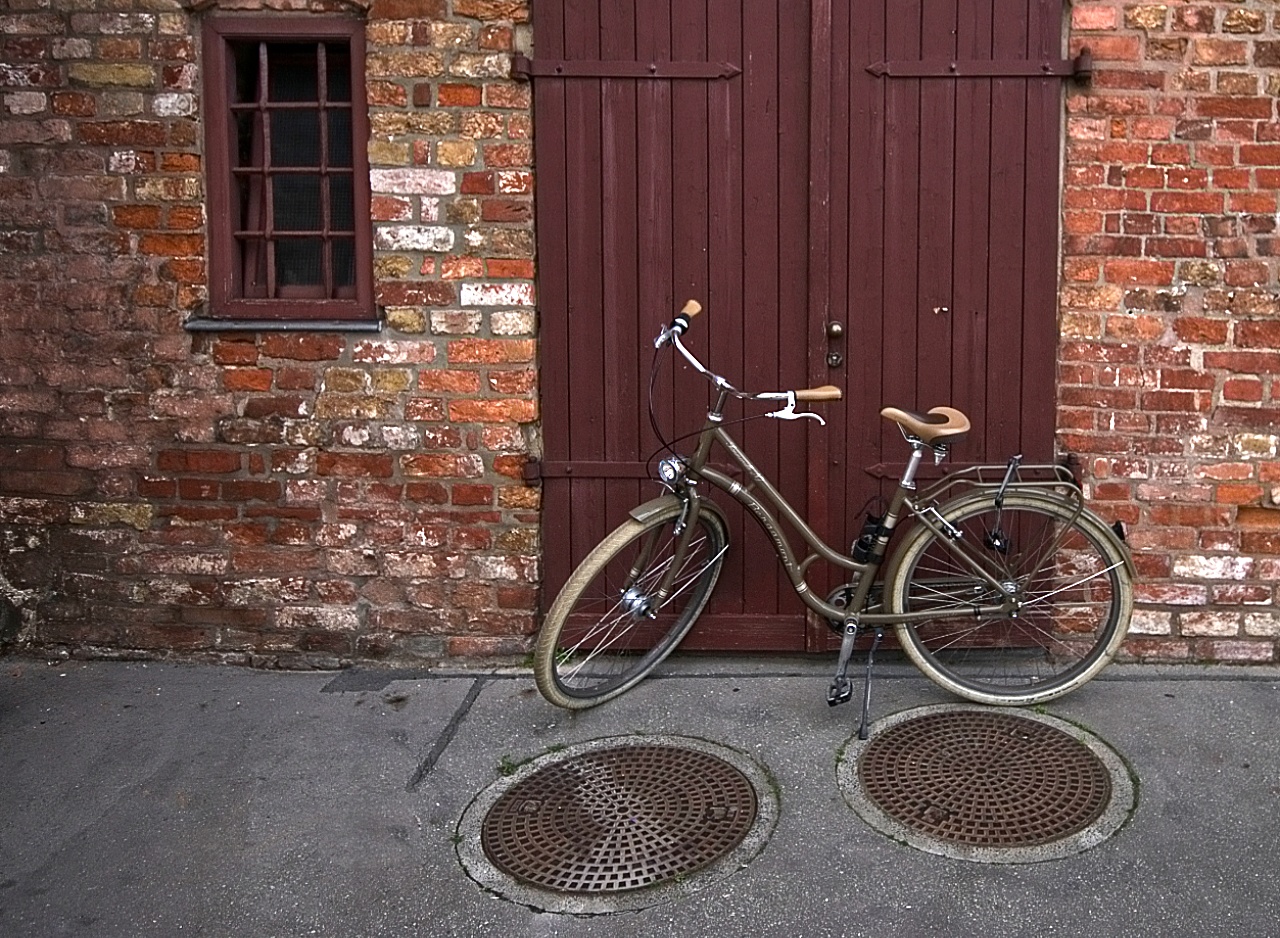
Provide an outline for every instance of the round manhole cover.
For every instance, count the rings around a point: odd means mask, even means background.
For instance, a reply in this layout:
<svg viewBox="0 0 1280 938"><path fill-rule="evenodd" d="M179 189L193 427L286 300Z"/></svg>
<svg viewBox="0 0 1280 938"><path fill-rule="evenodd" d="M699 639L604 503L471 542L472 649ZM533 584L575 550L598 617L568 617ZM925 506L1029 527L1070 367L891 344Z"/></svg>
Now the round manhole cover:
<svg viewBox="0 0 1280 938"><path fill-rule="evenodd" d="M907 712L880 723L868 742L855 741L840 763L841 783L852 805L872 826L930 852L990 862L1028 862L1054 858L1087 849L1118 830L1133 809L1133 785L1122 759L1090 733L1051 717L1001 710L948 706Z"/></svg>
<svg viewBox="0 0 1280 938"><path fill-rule="evenodd" d="M483 851L498 868L533 886L569 893L617 892L646 887L697 871L735 848L750 829L756 817L756 796L744 774L716 756L682 747L631 745L590 752L545 766L507 791L488 812L482 827Z"/></svg>
<svg viewBox="0 0 1280 938"><path fill-rule="evenodd" d="M479 796L459 824L459 856L473 878L497 892L539 908L577 912L599 912L643 907L665 897L668 890L688 888L704 877L739 868L760 850L778 812L770 796L758 794L762 771L741 754L701 741L679 739L677 744L644 737L596 741L536 759Z"/></svg>

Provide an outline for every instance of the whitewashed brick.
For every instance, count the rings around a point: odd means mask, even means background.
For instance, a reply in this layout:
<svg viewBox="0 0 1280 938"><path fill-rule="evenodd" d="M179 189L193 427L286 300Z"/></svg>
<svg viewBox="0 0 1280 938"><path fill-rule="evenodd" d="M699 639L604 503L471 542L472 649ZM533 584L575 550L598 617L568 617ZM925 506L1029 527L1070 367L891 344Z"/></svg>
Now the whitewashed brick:
<svg viewBox="0 0 1280 938"><path fill-rule="evenodd" d="M303 607L286 607L279 610L276 621L279 628L293 630L309 630L318 628L328 631L357 631L361 626L359 611L343 607L305 606Z"/></svg>
<svg viewBox="0 0 1280 938"><path fill-rule="evenodd" d="M468 283L461 286L460 301L463 306L533 306L535 301L533 283L486 284Z"/></svg>
<svg viewBox="0 0 1280 938"><path fill-rule="evenodd" d="M13 92L4 96L4 103L7 110L13 114L29 115L43 112L47 106L47 95L41 92Z"/></svg>
<svg viewBox="0 0 1280 938"><path fill-rule="evenodd" d="M412 251L445 252L450 250L454 243L454 234L450 228L439 226L389 226L377 228L375 232L375 245L379 250L396 251Z"/></svg>
<svg viewBox="0 0 1280 938"><path fill-rule="evenodd" d="M496 335L513 336L533 334L536 320L533 310L505 310L492 312L490 319L492 332Z"/></svg>
<svg viewBox="0 0 1280 938"><path fill-rule="evenodd" d="M1244 616L1244 630L1246 635L1266 637L1280 637L1280 613L1251 613Z"/></svg>
<svg viewBox="0 0 1280 938"><path fill-rule="evenodd" d="M1173 576L1194 579L1227 580L1238 580L1248 578L1253 570L1253 559L1249 557L1219 555L1221 556L1189 556L1176 559L1173 568Z"/></svg>
<svg viewBox="0 0 1280 938"><path fill-rule="evenodd" d="M1188 636L1233 636L1239 634L1241 615L1234 613L1208 612L1180 613L1180 625L1182 634Z"/></svg>
<svg viewBox="0 0 1280 938"><path fill-rule="evenodd" d="M436 334L450 334L457 335L476 334L480 329L483 319L483 315L477 311L455 310L437 310L431 312L431 331Z"/></svg>
<svg viewBox="0 0 1280 938"><path fill-rule="evenodd" d="M1129 630L1130 634L1147 635L1172 635L1172 613L1140 609L1134 611Z"/></svg>
<svg viewBox="0 0 1280 938"><path fill-rule="evenodd" d="M182 93L156 94L152 104L153 113L157 116L164 117L181 117L190 116L196 113L196 98L192 93Z"/></svg>
<svg viewBox="0 0 1280 938"><path fill-rule="evenodd" d="M456 192L457 178L455 173L436 169L414 168L398 168L394 169L375 169L370 171L371 190L376 194L390 194L449 195Z"/></svg>

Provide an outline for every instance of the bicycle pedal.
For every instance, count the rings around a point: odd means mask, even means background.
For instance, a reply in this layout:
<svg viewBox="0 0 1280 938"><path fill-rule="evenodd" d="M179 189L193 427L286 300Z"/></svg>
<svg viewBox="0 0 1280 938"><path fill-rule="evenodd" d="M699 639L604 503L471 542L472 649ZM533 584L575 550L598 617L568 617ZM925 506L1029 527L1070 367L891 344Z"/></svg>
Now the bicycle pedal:
<svg viewBox="0 0 1280 938"><path fill-rule="evenodd" d="M847 680L834 682L827 691L827 701L829 706L833 707L851 700L853 692L852 684Z"/></svg>

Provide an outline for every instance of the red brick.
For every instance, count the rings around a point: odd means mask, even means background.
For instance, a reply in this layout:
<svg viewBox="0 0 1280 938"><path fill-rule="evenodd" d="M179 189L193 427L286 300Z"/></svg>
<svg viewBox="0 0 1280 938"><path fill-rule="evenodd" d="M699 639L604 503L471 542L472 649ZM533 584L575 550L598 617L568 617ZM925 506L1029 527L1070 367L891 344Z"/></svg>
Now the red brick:
<svg viewBox="0 0 1280 938"><path fill-rule="evenodd" d="M418 386L420 390L453 393L474 393L479 391L481 386L479 373L474 371L439 369L428 369L420 372L418 378Z"/></svg>
<svg viewBox="0 0 1280 938"><path fill-rule="evenodd" d="M135 229L154 229L159 227L163 217L161 207L152 205L117 205L112 207L112 222L119 227Z"/></svg>
<svg viewBox="0 0 1280 938"><path fill-rule="evenodd" d="M486 199L482 201L482 217L484 221L504 223L528 222L532 217L532 203L526 200Z"/></svg>
<svg viewBox="0 0 1280 938"><path fill-rule="evenodd" d="M449 342L447 352L449 362L453 364L466 363L492 364L501 363L521 363L533 361L534 345L533 340L521 339L463 339Z"/></svg>
<svg viewBox="0 0 1280 938"><path fill-rule="evenodd" d="M492 506L494 499L494 490L492 485L473 485L460 483L452 485L451 494L451 503L460 506Z"/></svg>
<svg viewBox="0 0 1280 938"><path fill-rule="evenodd" d="M229 368L224 371L222 377L223 387L229 391L266 391L271 390L273 375L272 370L261 368Z"/></svg>
<svg viewBox="0 0 1280 938"><path fill-rule="evenodd" d="M166 234L153 233L141 235L138 240L138 252L144 254L171 256L199 256L204 254L204 237L198 234Z"/></svg>
<svg viewBox="0 0 1280 938"><path fill-rule="evenodd" d="M225 501L232 502L255 501L277 502L282 495L279 482L262 480L230 480L222 483L220 490L220 497Z"/></svg>
<svg viewBox="0 0 1280 938"><path fill-rule="evenodd" d="M482 88L478 85L454 83L443 83L438 87L437 98L437 105L441 107L479 107L482 102Z"/></svg>
<svg viewBox="0 0 1280 938"><path fill-rule="evenodd" d="M1151 194L1151 210L1155 212L1172 213L1213 214L1222 212L1224 207L1224 197L1222 193L1214 192L1172 192L1164 191Z"/></svg>
<svg viewBox="0 0 1280 938"><path fill-rule="evenodd" d="M537 407L535 401L520 399L490 400L479 400L462 399L449 402L448 411L450 419L459 422L505 422L526 423L537 419Z"/></svg>
<svg viewBox="0 0 1280 938"><path fill-rule="evenodd" d="M301 361L318 361L335 360L339 358L345 346L345 342L341 337L316 334L306 335L278 334L266 334L262 340L261 349L263 355L269 358L287 359Z"/></svg>
<svg viewBox="0 0 1280 938"><path fill-rule="evenodd" d="M241 453L228 450L161 450L156 457L156 466L159 470L171 472L195 472L205 474L217 474L238 472L241 468Z"/></svg>
<svg viewBox="0 0 1280 938"><path fill-rule="evenodd" d="M1235 344L1241 348L1259 348L1280 349L1280 322L1266 322L1255 321L1237 323L1235 333Z"/></svg>
<svg viewBox="0 0 1280 938"><path fill-rule="evenodd" d="M1225 320L1221 320L1193 317L1180 317L1174 321L1173 326L1175 333L1181 341L1195 343L1219 345L1226 342L1229 328L1229 323Z"/></svg>
<svg viewBox="0 0 1280 938"><path fill-rule="evenodd" d="M316 469L320 476L339 476L381 478L390 478L393 473L392 457L384 454L350 453L340 453L325 451L317 454Z"/></svg>
<svg viewBox="0 0 1280 938"><path fill-rule="evenodd" d="M1133 283L1155 285L1164 285L1172 282L1175 270L1173 262L1152 260L1125 259L1104 262L1104 279L1112 283Z"/></svg>

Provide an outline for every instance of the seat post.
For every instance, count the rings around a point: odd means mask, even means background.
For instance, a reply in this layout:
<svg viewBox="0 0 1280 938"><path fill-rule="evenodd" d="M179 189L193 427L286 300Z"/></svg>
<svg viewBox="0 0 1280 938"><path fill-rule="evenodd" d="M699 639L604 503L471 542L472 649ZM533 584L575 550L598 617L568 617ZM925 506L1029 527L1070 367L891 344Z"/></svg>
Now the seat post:
<svg viewBox="0 0 1280 938"><path fill-rule="evenodd" d="M900 480L900 487L913 492L916 488L915 478L924 454L925 444L917 438L908 435L907 439L912 448L912 454Z"/></svg>

